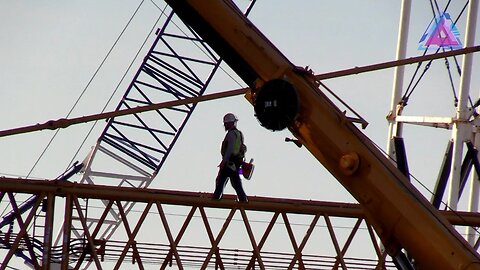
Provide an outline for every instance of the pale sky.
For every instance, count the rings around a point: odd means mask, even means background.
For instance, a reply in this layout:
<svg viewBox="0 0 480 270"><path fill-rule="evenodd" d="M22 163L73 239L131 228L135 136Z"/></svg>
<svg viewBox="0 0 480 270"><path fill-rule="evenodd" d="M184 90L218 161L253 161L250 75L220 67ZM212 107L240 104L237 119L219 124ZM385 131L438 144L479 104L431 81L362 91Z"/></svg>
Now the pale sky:
<svg viewBox="0 0 480 270"><path fill-rule="evenodd" d="M141 1L18 1L0 0L0 112L3 116L0 125L1 130L58 119L66 116ZM154 188L207 192L213 192L217 166L220 160L219 148L224 135L221 119L226 112L234 112L239 117L238 128L243 131L248 149L247 158L254 158L256 167L253 179L243 183L248 196L258 196L350 202L355 201L307 150L284 142L284 138L292 136L286 131L273 133L262 128L253 115L253 107L241 96L199 104L163 168L152 184ZM310 67L316 74L386 61L395 60L400 9L400 1L290 1L258 0L249 19L296 65ZM100 113L161 12L149 1L145 1L133 21L87 89L70 117ZM371 124L363 131L382 149L386 149L387 125L385 118L389 111L394 69L380 71L323 81ZM410 172L432 191L450 133L446 130L406 126L405 133ZM435 61L420 83L405 110L405 115L454 116L453 97L444 61ZM0 175L25 177L54 133L52 130L0 138ZM62 173L70 162L91 125L84 124L62 129L29 177L52 179ZM413 1L407 57L422 55L422 51L417 50L419 40L432 18L430 4L426 1ZM212 93L242 87L220 70L206 93ZM74 160L83 160L103 129L104 122L100 122ZM106 110L115 108L138 66L139 60L113 97ZM471 86L472 99L476 101L480 88L480 77L473 75ZM448 11L455 20L465 1L453 1ZM457 24L463 42L465 33L466 11ZM449 59L455 84L458 95L458 75L455 70L453 59ZM411 65L406 68L405 86L409 83L415 67ZM478 55L474 59L474 74L478 73L480 66ZM234 194L229 184L224 192ZM421 192L429 199L429 192L422 188ZM160 8L164 7L163 1L155 1ZM439 1L440 8L445 7L446 1ZM480 30L477 29L476 45L480 37Z"/></svg>

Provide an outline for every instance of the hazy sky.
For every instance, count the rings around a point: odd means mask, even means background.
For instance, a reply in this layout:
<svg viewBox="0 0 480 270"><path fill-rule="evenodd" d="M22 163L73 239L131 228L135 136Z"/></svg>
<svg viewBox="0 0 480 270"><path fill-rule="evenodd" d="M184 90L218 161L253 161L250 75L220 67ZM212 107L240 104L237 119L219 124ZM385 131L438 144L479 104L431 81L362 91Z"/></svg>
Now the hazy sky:
<svg viewBox="0 0 480 270"><path fill-rule="evenodd" d="M149 1L145 1L129 27L93 81L89 84L91 78L140 2L135 1L16 1L0 0L0 113L3 117L0 126L1 130L65 117L82 91L86 88L85 94L73 111L71 117L100 112L113 92L131 61L160 14L160 10ZM291 135L286 131L273 133L262 128L253 115L253 107L241 96L199 104L163 168L151 187L180 190L212 192L220 158L219 150L224 134L221 117L227 112L233 112L239 117L238 127L243 131L248 149L247 158L255 158L256 169L252 180L243 182L247 195L334 201L355 201L307 150L284 142L284 138ZM400 8L400 1L326 1L312 0L298 1L258 0L250 18L265 35L296 65L310 67L316 74L386 61L395 60ZM387 136L387 122L385 118L389 111L394 69L390 69L323 81L371 124L364 131L380 148L385 149ZM433 189L450 131L406 126L405 133L410 172L430 189ZM453 96L444 60L434 62L414 93L405 111L406 115L454 116ZM28 174L54 132L43 131L0 139L0 175L24 177ZM30 177L51 179L63 172L73 157L91 125L83 124L62 130L32 172ZM417 56L423 54L418 49L418 41L432 19L432 11L428 1L413 1L407 56ZM207 93L242 87L219 71ZM101 121L75 159L83 160L104 128ZM107 110L114 109L138 65L138 61L109 103ZM456 19L466 1L453 1L448 12ZM472 99L476 100L480 87L480 77L474 75L472 81ZM463 43L466 17L466 11L457 24ZM405 85L409 84L415 65L407 66ZM452 58L450 62L455 85L458 93L458 78ZM473 73L477 74L480 65L476 56ZM165 7L163 1L154 1L161 8ZM233 189L228 185L225 193L234 193ZM439 1L440 9L445 6L446 1ZM429 192L422 188L422 192L430 199ZM478 28L476 45L480 36Z"/></svg>

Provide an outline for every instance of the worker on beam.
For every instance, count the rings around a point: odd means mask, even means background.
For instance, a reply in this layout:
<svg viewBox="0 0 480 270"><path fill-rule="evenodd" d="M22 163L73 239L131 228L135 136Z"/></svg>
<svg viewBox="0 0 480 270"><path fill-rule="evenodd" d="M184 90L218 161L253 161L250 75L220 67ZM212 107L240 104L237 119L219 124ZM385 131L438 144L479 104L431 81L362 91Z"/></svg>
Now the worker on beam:
<svg viewBox="0 0 480 270"><path fill-rule="evenodd" d="M223 119L224 126L227 133L222 143L221 149L222 159L221 163L219 165L219 171L216 180L216 187L212 198L219 201L222 197L224 188L229 178L232 186L234 188L237 194L237 200L240 202L248 202L247 196L244 191L239 174L240 167L244 160L246 150L246 146L245 146L242 132L238 130L236 126L238 119L233 113L227 113Z"/></svg>

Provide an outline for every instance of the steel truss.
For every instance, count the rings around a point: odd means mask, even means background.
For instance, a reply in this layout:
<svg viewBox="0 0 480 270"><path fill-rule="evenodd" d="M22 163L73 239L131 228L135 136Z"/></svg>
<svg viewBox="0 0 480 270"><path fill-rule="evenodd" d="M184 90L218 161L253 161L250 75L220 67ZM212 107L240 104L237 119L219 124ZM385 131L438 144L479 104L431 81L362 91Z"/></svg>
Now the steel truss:
<svg viewBox="0 0 480 270"><path fill-rule="evenodd" d="M125 187L116 187L55 181L45 182L7 178L0 179L1 203L9 205L14 214L16 222L8 231L0 233L0 245L8 250L2 260L1 269L5 269L14 256L20 256L22 251L28 254L35 269L49 269L51 263L61 264L63 270L70 266L81 269L92 262L97 269L117 269L128 264L128 269L154 269L170 267L181 269L239 269L394 269L393 265L379 247L372 227L366 223L361 206L357 204L257 197L252 197L249 203L238 203L233 196L227 196L221 201L210 200L211 194ZM453 225L464 226L480 226L480 214L476 213L444 211L442 212ZM81 200L88 200L98 205L105 204L98 222L92 225L81 204ZM109 239L103 238L100 232L110 226L107 217L112 210L120 214L120 229ZM17 201L22 201L11 193L36 195L35 205L23 214L19 209ZM61 244L53 245L54 219L64 225ZM354 256L356 239L360 239L362 251L369 249L369 255ZM85 237L77 238L73 232L73 221L78 222ZM278 229L289 238L281 244L271 241L278 241ZM125 204L135 203L135 207L127 220ZM302 217L304 230L298 230L298 217ZM233 246L230 237L238 237L241 233L248 236L238 238ZM43 226L41 233L33 234L37 226ZM206 233L201 244L194 241ZM320 254L323 246L331 254ZM63 204L64 214L59 209L58 203ZM257 221L261 217L265 218L263 222ZM477 238L476 249L480 243Z"/></svg>
<svg viewBox="0 0 480 270"><path fill-rule="evenodd" d="M145 188L149 186L165 162L197 104L186 103L179 106L162 108L140 114L136 113L110 118L96 145L84 162L85 167L81 183L136 187ZM116 109L118 111L173 100L183 100L201 97L204 93L221 62L220 58L191 28L187 26L170 10L168 15L162 27L157 30L156 38L134 78ZM111 225L99 234L107 240L120 224L121 214L112 209L105 221ZM134 204L130 202L124 205L125 215L133 208ZM99 218L91 218L88 222L90 227L95 225ZM88 201L81 201L85 213L88 208ZM76 233L82 230L73 229L73 233L79 238L84 236ZM76 228L82 224L74 224L72 227ZM59 234L56 240L57 245L60 238ZM74 212L74 218L79 217Z"/></svg>
<svg viewBox="0 0 480 270"><path fill-rule="evenodd" d="M181 106L166 108L140 114L134 114L111 118L105 128L88 160L87 167L82 182L107 184L121 186L126 185L138 187L144 187L148 186L165 161L194 109L196 104L185 104ZM126 109L144 105L149 105L163 101L176 100L201 96L205 91L207 86L220 63L220 58L189 28L179 22L172 11L167 18L162 28L158 29L156 39L134 78L119 104L116 110ZM111 173L111 166L107 172L97 171L92 168L93 156L102 154L108 159L110 164L115 163L125 171L116 175L104 175ZM103 180L93 180L97 176Z"/></svg>
<svg viewBox="0 0 480 270"><path fill-rule="evenodd" d="M480 186L479 182L480 168L478 150L480 146L478 103L469 105L473 59L473 54L465 54L459 72L459 80L458 84L459 94L458 100L455 93L455 116L451 117L415 116L404 115L408 98L402 97L404 90L408 93L410 86L404 87L405 70L403 66L396 67L395 72L390 111L387 117L389 124L389 131L387 145L387 150L390 157L395 157L397 152L405 150L395 146L395 140L399 139L403 140L403 127L408 124L452 130L451 135L439 173L431 201L435 207L440 208L442 200L446 199L448 208L455 210L462 206L472 212L478 212L479 202L479 192ZM403 0L397 48L397 59L405 58L408 38L411 4L412 0ZM468 5L468 13L466 18L465 37L464 41L465 47L475 45L475 34L480 7L478 1L466 1L465 9ZM478 230L467 228L466 237L470 244L475 245L478 234ZM449 68L447 55L444 59L448 72ZM453 48L438 48L437 53L440 49L444 52ZM449 72L451 86L455 87L452 78ZM431 61L425 66L425 72L430 65ZM466 207L459 203L462 199ZM406 159L400 162L406 163Z"/></svg>

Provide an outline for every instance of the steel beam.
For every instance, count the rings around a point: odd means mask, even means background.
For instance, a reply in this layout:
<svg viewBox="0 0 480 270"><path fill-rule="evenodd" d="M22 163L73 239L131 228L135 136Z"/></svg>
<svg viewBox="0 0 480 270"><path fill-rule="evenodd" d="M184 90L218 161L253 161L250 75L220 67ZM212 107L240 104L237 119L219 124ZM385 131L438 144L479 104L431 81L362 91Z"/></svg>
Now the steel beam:
<svg viewBox="0 0 480 270"><path fill-rule="evenodd" d="M227 97L235 96L245 94L249 88L242 88L240 89L230 90L223 92L211 94L195 97L158 103L145 106L141 106L87 116L67 119L50 120L44 123L9 129L0 131L0 137L8 136L42 130L49 129L53 129L65 128L77 124L101 120L119 116L145 112L159 109L191 104ZM411 64L423 61L436 59L458 55L473 53L480 51L480 45L452 51L448 52L409 58L395 61L391 61L377 64L331 72L315 75L316 80L323 80L373 71Z"/></svg>
<svg viewBox="0 0 480 270"><path fill-rule="evenodd" d="M43 130L53 130L68 127L72 125L108 119L114 117L141 113L156 110L175 107L188 104L195 104L200 102L213 100L217 99L245 94L248 88L241 88L239 89L230 90L218 93L209 94L201 96L163 102L153 104L144 106L140 106L108 112L85 116L70 118L64 118L56 120L50 120L41 124L37 124L0 131L0 137L2 137L26 133Z"/></svg>
<svg viewBox="0 0 480 270"><path fill-rule="evenodd" d="M97 269L106 268L104 258L118 262L115 267L119 268L130 259L139 269L152 262L150 258L155 257L155 264L162 265L161 270L173 264L181 269L189 265L189 249L196 249L200 253L192 256L196 257L195 267L209 267L214 264L222 269L231 269L231 259L239 260L236 265L250 269L258 267L268 269L272 266L272 257L278 256L278 263L282 262L284 269L300 266L311 269L317 269L311 265L326 265L348 269L355 264L347 251L351 246L352 239L359 233L359 226L367 227L373 247L377 252L377 260L368 263L372 268L391 269L391 265L386 268L384 255L378 246L371 226L366 223L362 208L359 204L259 197L251 197L248 203L237 203L234 195L226 195L222 201L211 200L211 193L177 191L154 189L144 189L75 183L63 181L43 181L24 179L0 178L0 191L8 193L22 193L35 195L39 198L57 198L55 202L65 198L64 231L62 246L52 247L50 258L65 269L68 261L78 269L94 262ZM222 242L230 228L236 213L240 213L251 247L248 251L230 251L224 247ZM336 250L336 258L327 259L323 256L305 254L304 248L310 240L312 233L326 229ZM265 248L265 243L272 235L272 227L283 227L288 236L293 254L276 255ZM205 228L208 243L206 247L195 247L180 245L188 240L185 231L198 223L190 222L198 209ZM162 242L152 243L141 243L138 238L141 231L152 230L143 223L147 216L158 215L158 222L165 229L166 237L161 237ZM18 247L24 249L33 238L26 230L26 226L31 223L34 212L20 214L15 212L18 220L26 219L23 225L19 229L19 233L12 234L16 240L6 257L12 257ZM105 201L106 205L95 227L87 226L87 216L83 215L79 202L82 199ZM107 224L103 222L112 209L120 213L120 225L126 230L118 230L116 237L122 241L102 239L99 233ZM452 224L476 227L480 226L480 213L441 211ZM312 218L308 229L298 243L293 231L293 223L289 221L289 215L302 214ZM191 208L182 225L174 225L162 208L173 206ZM347 240L338 241L336 228L331 221L336 218L353 220L351 231ZM247 216L253 212L270 215L271 219L262 235ZM216 232L213 226L214 220L206 212L207 208L228 210L229 214L224 219L220 230ZM140 216L135 223L125 216L124 205L129 202L144 203L143 208L137 209ZM76 227L85 230L79 234L86 236L78 240L70 233L72 212L76 214L81 225ZM52 215L53 207L49 204L46 215ZM34 258L35 261L46 262L47 258ZM323 217L327 225L322 225L317 222ZM195 227L195 233L201 233L200 228ZM39 207L41 199L38 199L35 209ZM152 211L154 203L158 212ZM11 258L5 258L3 262L8 262ZM242 252L243 258L235 252Z"/></svg>
<svg viewBox="0 0 480 270"><path fill-rule="evenodd" d="M211 200L212 193L179 191L158 189L142 189L127 187L120 187L97 185L74 183L62 181L43 181L28 179L20 179L4 177L0 177L0 190L4 192L9 192L35 194L54 194L60 197L74 196L80 198L84 198L104 200L114 200L143 202L147 203L150 202L160 201L164 204L188 206L220 208L221 209L232 209L241 207L247 210L252 210L268 212L283 212L314 215L318 214L341 217L352 218L365 218L361 205L353 203L347 203L289 199L275 198L252 196L251 200L246 204L240 204L235 200L236 196L232 195L225 195L223 200L219 201ZM459 211L455 212L449 211L439 211L454 225L480 227L480 213L467 212Z"/></svg>
<svg viewBox="0 0 480 270"><path fill-rule="evenodd" d="M335 78L352 75L368 72L391 68L394 67L407 65L425 61L439 59L453 56L457 55L468 54L480 51L480 45L476 46L473 46L462 49L439 53L426 55L391 61L370 65L357 67L336 71L315 75L316 80L323 80Z"/></svg>

